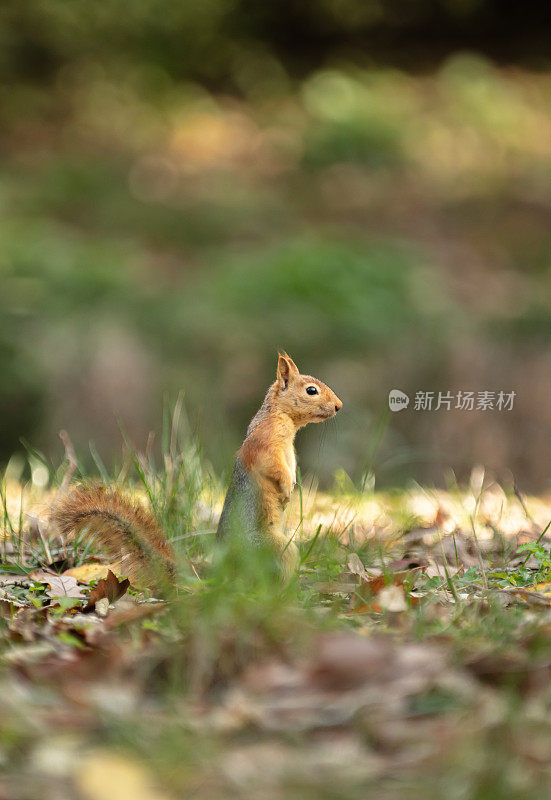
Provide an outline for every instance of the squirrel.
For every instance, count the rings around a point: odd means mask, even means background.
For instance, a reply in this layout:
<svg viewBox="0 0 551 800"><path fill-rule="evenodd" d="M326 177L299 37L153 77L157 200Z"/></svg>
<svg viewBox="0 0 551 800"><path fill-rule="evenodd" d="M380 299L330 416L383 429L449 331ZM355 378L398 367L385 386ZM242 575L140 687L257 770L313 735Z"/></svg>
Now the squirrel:
<svg viewBox="0 0 551 800"><path fill-rule="evenodd" d="M280 352L278 359L276 381L270 386L261 407L249 424L245 439L237 454L233 472L218 525L217 535L220 539L233 530L242 531L253 541L265 541L274 547L281 557L283 573L290 574L298 562L298 549L295 543L287 538L284 528L284 512L296 482L296 457L294 442L297 431L309 423L324 421L335 415L342 407L342 402L328 386L312 376L300 374L296 364L286 352Z"/></svg>
<svg viewBox="0 0 551 800"><path fill-rule="evenodd" d="M314 377L301 374L293 360L284 352L279 352L276 380L269 388L261 407L249 424L245 438L238 452L217 529L217 538L221 539L235 532L253 543L269 545L281 559L282 575L289 576L298 564L298 547L285 535L284 514L296 481L296 457L294 442L297 431L309 423L320 422L333 417L342 407L342 402L330 388ZM103 485L79 485L56 503L50 518L61 534L69 538L79 533L96 540L109 557L120 560L120 570L133 582L160 576L172 581L175 574L175 557L173 549L152 514L119 490Z"/></svg>

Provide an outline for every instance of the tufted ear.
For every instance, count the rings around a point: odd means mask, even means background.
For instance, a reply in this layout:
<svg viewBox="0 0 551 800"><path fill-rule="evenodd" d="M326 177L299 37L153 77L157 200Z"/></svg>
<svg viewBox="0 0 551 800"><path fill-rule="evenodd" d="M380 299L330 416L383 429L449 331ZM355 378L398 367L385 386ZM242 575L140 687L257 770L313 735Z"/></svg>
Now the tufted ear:
<svg viewBox="0 0 551 800"><path fill-rule="evenodd" d="M277 379L280 389L285 389L288 385L292 378L299 374L299 372L293 360L283 351L279 353L277 369Z"/></svg>

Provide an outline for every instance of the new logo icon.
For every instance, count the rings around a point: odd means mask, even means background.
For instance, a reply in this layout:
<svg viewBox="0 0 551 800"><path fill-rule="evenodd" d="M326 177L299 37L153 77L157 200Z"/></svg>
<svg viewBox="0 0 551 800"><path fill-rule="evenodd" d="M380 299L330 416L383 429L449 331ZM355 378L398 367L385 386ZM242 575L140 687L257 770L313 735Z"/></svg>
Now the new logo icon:
<svg viewBox="0 0 551 800"><path fill-rule="evenodd" d="M407 408L409 403L409 398L406 394L399 390L394 389L389 392L388 402L390 410L394 412L398 412Z"/></svg>

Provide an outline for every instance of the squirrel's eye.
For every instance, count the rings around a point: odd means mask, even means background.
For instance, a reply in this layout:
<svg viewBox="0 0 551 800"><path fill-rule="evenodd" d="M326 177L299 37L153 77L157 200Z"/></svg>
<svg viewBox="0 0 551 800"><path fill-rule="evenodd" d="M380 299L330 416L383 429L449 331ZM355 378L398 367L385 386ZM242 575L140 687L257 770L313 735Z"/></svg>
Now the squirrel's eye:
<svg viewBox="0 0 551 800"><path fill-rule="evenodd" d="M317 387L313 386L308 386L306 389L306 393L309 395L315 395L319 394Z"/></svg>

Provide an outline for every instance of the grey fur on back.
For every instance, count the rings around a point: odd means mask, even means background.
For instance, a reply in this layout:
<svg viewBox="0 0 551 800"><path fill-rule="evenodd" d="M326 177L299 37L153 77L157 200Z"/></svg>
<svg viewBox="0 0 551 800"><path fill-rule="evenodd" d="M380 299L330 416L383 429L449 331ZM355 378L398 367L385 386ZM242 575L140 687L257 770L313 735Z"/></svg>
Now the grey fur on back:
<svg viewBox="0 0 551 800"><path fill-rule="evenodd" d="M237 456L225 499L217 530L217 538L220 539L230 534L242 535L254 542L258 537L260 524L259 520L260 512L260 491L258 486L247 472L239 456Z"/></svg>

